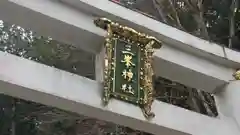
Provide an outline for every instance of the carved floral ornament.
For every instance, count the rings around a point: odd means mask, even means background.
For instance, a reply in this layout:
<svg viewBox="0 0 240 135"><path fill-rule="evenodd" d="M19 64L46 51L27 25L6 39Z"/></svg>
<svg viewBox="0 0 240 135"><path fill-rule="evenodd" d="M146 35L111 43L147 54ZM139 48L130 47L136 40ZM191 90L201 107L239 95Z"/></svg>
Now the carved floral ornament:
<svg viewBox="0 0 240 135"><path fill-rule="evenodd" d="M153 37L143 33L138 32L131 28L121 25L110 20L105 18L101 18L94 21L97 26L107 31L107 35L105 39L104 48L104 84L103 101L106 106L112 96L113 97L125 101L129 103L135 104L141 107L145 117L147 118L151 118L155 116L151 111L151 107L153 100L153 84L152 77L153 75L152 60L154 49L159 49L162 45L160 41Z"/></svg>
<svg viewBox="0 0 240 135"><path fill-rule="evenodd" d="M236 80L240 80L240 69L238 69L233 75L233 76Z"/></svg>

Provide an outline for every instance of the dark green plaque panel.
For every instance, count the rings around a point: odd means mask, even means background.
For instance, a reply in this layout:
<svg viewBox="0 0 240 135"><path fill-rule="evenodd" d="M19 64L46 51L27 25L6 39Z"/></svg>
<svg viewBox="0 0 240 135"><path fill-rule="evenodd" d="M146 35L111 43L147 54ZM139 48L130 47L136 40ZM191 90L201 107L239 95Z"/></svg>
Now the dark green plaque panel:
<svg viewBox="0 0 240 135"><path fill-rule="evenodd" d="M112 41L114 46L113 48L114 52L113 58L115 67L112 72L114 72L111 74L113 79L112 84L112 95L121 99L134 103L138 103L143 104L144 95L143 90L141 86L140 79L140 70L143 68L141 62L141 49L135 44L129 43L126 41L119 39L114 38Z"/></svg>

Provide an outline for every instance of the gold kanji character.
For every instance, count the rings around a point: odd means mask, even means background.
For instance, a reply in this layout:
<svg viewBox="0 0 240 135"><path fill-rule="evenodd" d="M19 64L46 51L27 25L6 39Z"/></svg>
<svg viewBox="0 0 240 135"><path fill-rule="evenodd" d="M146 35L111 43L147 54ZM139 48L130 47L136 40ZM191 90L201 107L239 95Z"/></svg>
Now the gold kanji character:
<svg viewBox="0 0 240 135"><path fill-rule="evenodd" d="M127 84L123 84L121 88L124 92L125 92L127 88Z"/></svg>
<svg viewBox="0 0 240 135"><path fill-rule="evenodd" d="M131 81L133 77L133 74L130 68L128 72L125 68L122 73L122 77L123 75L124 79L128 79L126 80Z"/></svg>
<svg viewBox="0 0 240 135"><path fill-rule="evenodd" d="M135 95L134 94L134 90L131 85L126 86L128 85L126 84L122 84L121 88L123 91L124 92L131 94Z"/></svg>
<svg viewBox="0 0 240 135"><path fill-rule="evenodd" d="M132 61L132 56L130 55L124 55L124 60L120 61L126 64L124 65L127 66L128 69L130 66L135 66L135 65Z"/></svg>
<svg viewBox="0 0 240 135"><path fill-rule="evenodd" d="M134 91L131 85L129 85L128 88L128 93L133 94L134 94Z"/></svg>

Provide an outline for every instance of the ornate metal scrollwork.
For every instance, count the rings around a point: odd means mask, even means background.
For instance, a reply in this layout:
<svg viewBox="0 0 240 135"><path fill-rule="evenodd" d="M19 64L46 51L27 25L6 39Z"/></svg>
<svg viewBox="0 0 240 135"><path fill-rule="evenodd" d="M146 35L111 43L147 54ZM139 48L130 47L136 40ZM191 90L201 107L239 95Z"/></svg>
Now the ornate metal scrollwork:
<svg viewBox="0 0 240 135"><path fill-rule="evenodd" d="M236 80L240 80L240 69L238 69L233 75L233 76Z"/></svg>
<svg viewBox="0 0 240 135"><path fill-rule="evenodd" d="M142 109L145 117L148 118L154 117L154 113L151 112L151 107L153 100L153 83L152 79L153 73L152 60L154 49L159 49L162 45L160 41L153 37L143 33L138 32L131 28L124 26L105 18L101 18L94 21L97 26L107 31L107 35L105 41L104 47L105 51L104 64L104 84L103 101L106 106L112 96L114 97L127 102L139 105Z"/></svg>

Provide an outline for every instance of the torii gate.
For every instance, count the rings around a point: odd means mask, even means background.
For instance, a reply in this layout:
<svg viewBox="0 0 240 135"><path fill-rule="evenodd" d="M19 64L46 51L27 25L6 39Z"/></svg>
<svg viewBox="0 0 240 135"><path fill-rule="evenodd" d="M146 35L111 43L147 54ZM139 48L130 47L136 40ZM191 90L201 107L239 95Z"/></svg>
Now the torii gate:
<svg viewBox="0 0 240 135"><path fill-rule="evenodd" d="M154 54L154 66L156 75L164 77L181 83L191 87L214 93L216 98L218 110L220 114L218 118L212 118L171 105L158 101L154 101L152 110L158 115L150 121L145 120L139 108L133 105L117 100L112 100L106 108L101 105L101 84L96 80L92 80L27 60L13 55L0 52L0 92L12 96L36 102L92 117L122 125L154 134L181 135L186 135L190 134L197 135L240 135L240 109L237 104L240 100L238 97L239 93L240 81L229 81L234 79L233 75L240 66L240 53L234 51L203 40L154 20L145 16L105 0L0 0L0 18L6 21L20 25L26 28L30 28L40 34L53 37L53 38L62 42L74 45L86 51L91 52L96 54L96 70L100 70L98 64L98 55L105 36L106 32L94 25L93 20L99 17L106 17L113 20L154 36L163 41L163 47Z"/></svg>

